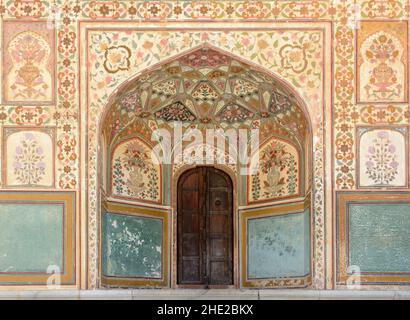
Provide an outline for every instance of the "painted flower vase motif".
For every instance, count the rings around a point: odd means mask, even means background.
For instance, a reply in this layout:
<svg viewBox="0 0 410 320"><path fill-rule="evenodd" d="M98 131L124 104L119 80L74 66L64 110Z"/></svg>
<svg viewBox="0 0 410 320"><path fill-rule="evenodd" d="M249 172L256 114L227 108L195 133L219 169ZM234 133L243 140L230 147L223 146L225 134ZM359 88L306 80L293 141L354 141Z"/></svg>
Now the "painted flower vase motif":
<svg viewBox="0 0 410 320"><path fill-rule="evenodd" d="M112 174L112 191L115 196L134 198L143 201L158 202L160 199L160 167L152 162L150 149L137 139L121 143L114 151Z"/></svg>
<svg viewBox="0 0 410 320"><path fill-rule="evenodd" d="M404 98L404 78L402 75L404 72L404 66L402 61L403 49L398 39L391 34L381 31L370 36L363 44L361 50L361 57L363 62L360 68L360 77L362 82L361 86L363 90L360 94L363 101L383 102L392 101L399 101Z"/></svg>
<svg viewBox="0 0 410 320"><path fill-rule="evenodd" d="M265 201L287 196L296 195L298 188L298 164L297 151L291 146L277 140L273 140L260 150L259 163L258 168L250 178L251 180L249 193L250 201ZM255 159L252 159L251 168L255 167Z"/></svg>
<svg viewBox="0 0 410 320"><path fill-rule="evenodd" d="M266 180L264 182L265 192L269 193L275 196L278 195L282 188L285 183L284 177L281 177L281 171L284 171L290 159L290 155L284 150L284 145L279 143L277 144L272 144L265 149L262 153L261 162L261 169L263 173L267 174Z"/></svg>
<svg viewBox="0 0 410 320"><path fill-rule="evenodd" d="M5 94L9 100L22 101L31 101L50 100L52 96L51 76L47 64L50 58L51 50L46 40L36 33L29 31L22 33L12 40L8 47L8 51L11 57L13 63L8 76L9 81Z"/></svg>

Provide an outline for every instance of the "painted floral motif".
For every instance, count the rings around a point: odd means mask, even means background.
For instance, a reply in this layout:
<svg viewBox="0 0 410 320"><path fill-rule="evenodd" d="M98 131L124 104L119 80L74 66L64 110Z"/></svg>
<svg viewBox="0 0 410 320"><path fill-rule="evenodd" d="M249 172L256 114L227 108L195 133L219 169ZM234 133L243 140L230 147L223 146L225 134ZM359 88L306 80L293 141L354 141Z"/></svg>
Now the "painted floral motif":
<svg viewBox="0 0 410 320"><path fill-rule="evenodd" d="M195 88L192 93L192 96L195 100L200 101L200 100L205 101L215 101L219 96L217 92L209 82L205 81L203 81L198 84Z"/></svg>
<svg viewBox="0 0 410 320"><path fill-rule="evenodd" d="M231 81L231 85L233 90L233 93L241 97L248 95L250 96L251 95L257 93L258 89L258 86L249 81L247 81L243 79L235 79Z"/></svg>
<svg viewBox="0 0 410 320"><path fill-rule="evenodd" d="M361 152L360 156L361 168L360 172L361 176L360 183L364 186L399 186L405 184L405 147L404 137L402 132L389 130L374 130L363 133L361 137Z"/></svg>
<svg viewBox="0 0 410 320"><path fill-rule="evenodd" d="M131 50L126 46L122 45L120 46L114 46L107 48L105 52L105 56L104 67L107 72L111 73L115 73L122 70L128 70L130 66L130 62Z"/></svg>
<svg viewBox="0 0 410 320"><path fill-rule="evenodd" d="M281 57L281 62L282 66L286 69L290 69L297 73L301 73L306 69L307 65L306 55L305 50L302 46L296 45L289 45L291 44L283 46L280 50L279 53Z"/></svg>
<svg viewBox="0 0 410 320"><path fill-rule="evenodd" d="M5 138L4 142L6 152L1 159L3 167L5 171L4 181L6 186L13 187L19 186L32 187L52 187L54 184L54 147L53 143L54 139L54 128L49 128L39 129L29 131L20 129L15 127L8 127L4 129Z"/></svg>
<svg viewBox="0 0 410 320"><path fill-rule="evenodd" d="M253 113L243 107L236 104L232 104L224 107L217 115L217 117L223 121L232 122L240 122L253 117Z"/></svg>
<svg viewBox="0 0 410 320"><path fill-rule="evenodd" d="M41 106L29 107L17 106L14 110L10 115L10 120L14 123L20 125L43 125L47 124L51 122L52 114L50 108Z"/></svg>
<svg viewBox="0 0 410 320"><path fill-rule="evenodd" d="M45 158L43 149L32 133L26 133L24 137L25 139L20 140L20 145L15 147L15 153L13 165L14 170L14 174L16 178L21 184L29 186L38 184L41 181L45 174L46 163L44 162Z"/></svg>
<svg viewBox="0 0 410 320"><path fill-rule="evenodd" d="M10 10L16 18L30 17L35 18L39 18L45 15L49 10L49 4L44 2L40 0L20 0L16 1L9 2Z"/></svg>
<svg viewBox="0 0 410 320"><path fill-rule="evenodd" d="M273 113L283 112L287 110L291 109L292 104L289 98L285 95L281 94L277 92L272 92L270 104L270 111Z"/></svg>
<svg viewBox="0 0 410 320"><path fill-rule="evenodd" d="M178 88L179 82L178 82L174 80L168 80L163 82L155 83L153 86L153 94L165 95L169 97L176 94Z"/></svg>
<svg viewBox="0 0 410 320"><path fill-rule="evenodd" d="M256 173L250 176L250 181L248 193L249 197L248 202L255 202L263 200L267 201L286 196L297 195L298 191L298 175L299 173L297 152L294 147L275 139L259 150L259 164L255 166L255 156L250 166Z"/></svg>
<svg viewBox="0 0 410 320"><path fill-rule="evenodd" d="M369 159L366 163L366 173L370 179L371 179L378 185L388 185L397 176L398 172L397 168L398 168L399 163L397 162L396 149L389 139L389 134L385 131L380 131L378 134L378 138L373 140L373 145L368 147L368 154L365 156Z"/></svg>
<svg viewBox="0 0 410 320"><path fill-rule="evenodd" d="M386 34L382 33L375 37L367 51L366 49L366 56L372 64L377 64L370 73L369 85L365 86L368 98L390 100L395 97L400 96L402 88L402 86L398 83L397 74L394 69L387 64L387 62L394 63L399 56L399 50L396 48L392 38L389 38Z"/></svg>
<svg viewBox="0 0 410 320"><path fill-rule="evenodd" d="M140 96L140 92L137 90L124 95L120 100L120 102L124 110L128 112L134 112L138 113L142 109L141 105Z"/></svg>
<svg viewBox="0 0 410 320"><path fill-rule="evenodd" d="M196 118L194 114L180 102L176 102L166 107L155 113L156 118L161 118L167 121L194 121Z"/></svg>
<svg viewBox="0 0 410 320"><path fill-rule="evenodd" d="M362 107L360 111L360 118L363 123L374 124L387 124L385 123L392 124L399 123L405 118L406 114L403 110L403 108L399 106L391 105L383 106L367 105L369 106ZM410 113L408 113L408 119L410 119Z"/></svg>
<svg viewBox="0 0 410 320"><path fill-rule="evenodd" d="M215 67L228 64L229 60L227 56L221 54L217 51L211 49L207 49L202 50L198 50L193 52L182 58L181 62L187 65L194 67Z"/></svg>
<svg viewBox="0 0 410 320"><path fill-rule="evenodd" d="M233 31L222 35L219 31L211 32L207 31L174 33L162 32L155 33L123 32L91 32L91 42L96 50L90 50L90 90L96 93L97 100L90 101L89 109L93 113L98 113L106 104L106 99L123 81L146 68L173 56L202 44L206 42L230 53L244 58L281 75L284 79L288 79L304 98L307 105L322 105L322 95L317 93L323 91L322 83L323 47L322 31L302 32L294 31L280 33L276 31L270 32L242 32ZM131 71L117 74L120 75L114 79L106 80L106 75L101 67L101 53L97 46L104 42L117 45L125 43L130 46L134 52ZM308 46L305 57L308 61L308 66L304 72L297 74L292 70L283 68L280 62L280 57L277 52L285 43L302 43ZM323 199L321 179L322 175L320 158L315 163L318 189L315 216L315 226L320 234L323 234L323 228L320 223L323 219ZM323 269L323 237L318 237L314 247L319 249L315 254L316 278L322 281ZM89 158L91 164L89 174L90 181L94 181L93 176L96 172L95 142L90 139L93 151ZM285 127L290 122L295 123L292 111L283 118L286 123ZM189 92L197 85L196 75L188 79L193 83L186 88ZM90 204L90 211L96 212L95 202ZM244 70L239 66L233 66L239 74ZM323 282L318 282L314 287L323 288ZM200 103L194 107L197 111L202 107ZM298 8L306 11L305 5L301 6L297 5ZM275 286L285 285L285 283L275 282ZM319 143L315 150L321 151ZM95 213L90 219L95 222ZM95 232L89 238L95 239ZM219 90L220 86L215 84L215 88ZM257 82L263 82L263 76ZM113 116L113 124L117 121ZM186 83L180 87L185 88ZM307 10L313 10L312 6ZM170 104L167 100L164 104ZM90 125L93 126L92 119Z"/></svg>
<svg viewBox="0 0 410 320"><path fill-rule="evenodd" d="M115 19L119 17L121 11L121 7L119 2L117 1L90 1L84 9L84 13L93 19L111 17L109 18Z"/></svg>
<svg viewBox="0 0 410 320"><path fill-rule="evenodd" d="M407 59L406 54L407 51L399 38L407 35L407 28L405 24L402 25L398 24L395 28L391 26L386 26L385 31L381 30L374 32L364 40L360 48L359 65L359 95L358 100L365 102L402 102L406 100ZM369 23L364 26L370 30L370 27L377 28L381 26ZM389 32L390 27L397 31ZM394 32L398 33L399 37L394 34ZM396 29L403 27L403 30Z"/></svg>
<svg viewBox="0 0 410 320"><path fill-rule="evenodd" d="M152 162L151 154L151 150L137 139L120 144L115 150L113 159L112 176L112 193L117 196L135 198L141 201L160 202L160 167Z"/></svg>
<svg viewBox="0 0 410 320"><path fill-rule="evenodd" d="M46 40L40 35L30 31L21 33L17 36L9 43L8 50L13 63L8 74L8 85L5 93L7 100L16 101L43 101L50 100L52 96L51 75L47 68L47 64L50 56L51 50Z"/></svg>

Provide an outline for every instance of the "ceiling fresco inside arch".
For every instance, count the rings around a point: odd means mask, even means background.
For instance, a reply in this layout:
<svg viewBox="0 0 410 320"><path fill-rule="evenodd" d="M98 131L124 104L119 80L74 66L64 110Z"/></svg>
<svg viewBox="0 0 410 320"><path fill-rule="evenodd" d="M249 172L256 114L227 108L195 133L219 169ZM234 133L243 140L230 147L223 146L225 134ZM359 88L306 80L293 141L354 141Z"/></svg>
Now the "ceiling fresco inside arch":
<svg viewBox="0 0 410 320"><path fill-rule="evenodd" d="M204 46L148 71L128 83L116 96L104 120L103 126L105 135L111 143L120 141L136 132L149 140L153 129L158 128L172 128L175 121L181 122L184 128L196 128L203 131L208 128L235 129L244 129L259 128L261 141L273 135L279 136L294 142L303 147L308 128L305 116L294 95L285 89L283 85L269 75L260 71L245 63L222 53L211 47Z"/></svg>

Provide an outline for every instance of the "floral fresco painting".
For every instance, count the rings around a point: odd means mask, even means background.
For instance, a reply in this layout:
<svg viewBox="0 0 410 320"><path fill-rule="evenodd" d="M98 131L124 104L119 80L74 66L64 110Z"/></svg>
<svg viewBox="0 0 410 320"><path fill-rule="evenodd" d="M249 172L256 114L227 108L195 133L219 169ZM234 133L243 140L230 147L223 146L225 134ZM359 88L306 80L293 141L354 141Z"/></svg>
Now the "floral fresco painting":
<svg viewBox="0 0 410 320"><path fill-rule="evenodd" d="M3 42L3 62L4 66L3 73L3 102L12 104L16 104L20 103L29 105L50 104L54 102L54 33L54 29L45 22L30 22L26 23L18 22L8 21L4 23Z"/></svg>
<svg viewBox="0 0 410 320"><path fill-rule="evenodd" d="M119 197L125 197L144 202L161 202L161 174L159 161L154 162L151 157L152 153L150 148L143 142L140 139L136 138L131 140L123 142L114 150L112 160L112 195Z"/></svg>
<svg viewBox="0 0 410 320"><path fill-rule="evenodd" d="M358 102L371 102L375 103L392 102L404 102L408 100L407 93L408 63L406 43L407 35L407 22L393 23L386 22L382 23L374 22L362 22L358 37L358 53L357 57L358 69L358 94L357 98Z"/></svg>
<svg viewBox="0 0 410 320"><path fill-rule="evenodd" d="M272 201L276 199L297 196L299 193L299 174L300 168L299 155L297 149L293 146L286 142L275 138L273 138L260 148L258 153L253 156L251 161L250 168L251 175L248 176L248 202Z"/></svg>
<svg viewBox="0 0 410 320"><path fill-rule="evenodd" d="M410 0L163 0L79 0L57 1L31 0L0 0L0 220L4 238L11 238L7 250L14 253L20 271L28 271L27 259L44 271L47 266L39 254L57 252L68 278L60 283L67 293L89 290L86 295L117 294L112 288L129 288L129 297L148 296L146 288L162 287L175 290L194 284L180 282L184 232L193 234L186 242L202 261L183 269L187 273L207 264L201 275L203 288L212 288L212 260L221 251L228 263L214 273L233 275L225 283L234 294L244 294L242 289L253 288L256 298L262 288L297 288L324 298L329 290L344 290L344 294L354 295L348 284L353 262L362 268L362 295L378 289L384 295L396 298L410 290L410 233L408 228L410 201L410 65ZM0 288L11 291L46 289L48 275L0 275ZM177 185L187 171L200 167L198 199ZM192 210L201 209L201 219L186 214L186 224L180 224L179 198L192 202ZM208 167L225 172L233 187L219 190L209 182L216 182ZM43 238L51 225L54 234L65 232L64 248ZM59 213L56 203L65 201L65 219L52 225L48 213ZM223 214L211 209L225 206L222 191L232 200ZM203 234L221 233L220 240L202 239ZM0 264L9 259L0 248ZM25 252L13 248L24 241ZM38 242L46 246L31 250ZM204 215L210 222L200 223ZM159 151L153 159L151 150ZM213 224L217 230L205 229Z"/></svg>
<svg viewBox="0 0 410 320"><path fill-rule="evenodd" d="M407 132L406 128L391 130L393 129L367 129L359 128L360 137L359 162L360 167L359 170L360 177L359 179L360 187L405 187L407 183L407 165L406 167L407 153L406 142Z"/></svg>
<svg viewBox="0 0 410 320"><path fill-rule="evenodd" d="M54 184L54 140L53 129L24 130L13 128L5 128L5 141L6 151L3 160L3 165L5 176L5 184L9 187L16 187L20 186L29 187L52 187Z"/></svg>

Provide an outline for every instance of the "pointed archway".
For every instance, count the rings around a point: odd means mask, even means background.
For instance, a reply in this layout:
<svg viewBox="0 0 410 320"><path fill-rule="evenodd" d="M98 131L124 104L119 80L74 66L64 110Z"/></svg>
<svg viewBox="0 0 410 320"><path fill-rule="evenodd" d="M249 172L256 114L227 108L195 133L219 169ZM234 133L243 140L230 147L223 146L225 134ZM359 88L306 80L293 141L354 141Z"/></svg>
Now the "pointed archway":
<svg viewBox="0 0 410 320"><path fill-rule="evenodd" d="M257 159L263 161L257 176L242 176L236 171L234 184L238 185L234 208L263 204L266 208L280 205L284 199L310 203L307 199L314 186L310 183L312 171L312 138L310 120L304 103L287 83L271 73L228 53L207 45L203 45L152 67L123 84L111 98L100 122L102 152L101 171L101 185L105 195L103 201L120 202L125 200L129 205L174 210L171 217L173 230L177 230L178 212L175 191L171 186L175 183L174 157L166 157L170 163L152 163L150 155L158 143L162 144L162 151L171 145L167 152L174 154L176 145L189 149L189 142L182 139L189 129L204 135L208 129L220 129L236 133L240 130L258 129L261 154ZM236 237L233 245L234 277L237 287L249 279L239 279L239 246L247 246L246 239ZM171 268L171 278L166 281L177 286L177 253L174 249L170 265L164 265L164 259L158 258L162 269ZM100 254L106 257L110 255L109 248L105 251L104 245L111 246L106 238ZM176 139L176 122L181 124L182 136ZM303 281L310 278L310 266L304 274L299 274ZM161 142L153 136L153 131L162 133ZM150 273L135 276L142 279L153 277ZM235 210L233 224L237 226L239 217ZM169 238L170 242L176 242L175 232ZM302 240L310 243L310 233ZM133 264L144 258L136 256ZM122 276L114 273L110 277ZM311 218L310 207L307 214ZM125 243L129 248L133 244ZM170 243L164 244L172 248ZM249 166L248 160L244 165Z"/></svg>

